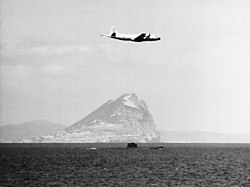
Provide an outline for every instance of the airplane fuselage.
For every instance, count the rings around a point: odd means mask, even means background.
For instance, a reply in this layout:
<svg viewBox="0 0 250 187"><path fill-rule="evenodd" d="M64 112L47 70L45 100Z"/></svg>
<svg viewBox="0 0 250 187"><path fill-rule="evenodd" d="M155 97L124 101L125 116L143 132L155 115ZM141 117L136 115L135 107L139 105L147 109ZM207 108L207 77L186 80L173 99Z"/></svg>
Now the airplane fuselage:
<svg viewBox="0 0 250 187"><path fill-rule="evenodd" d="M135 38L139 38L137 37L141 35L139 34L124 34L116 33L116 36L112 36L109 38L118 39L116 40L131 41L136 42L151 41L155 41L160 40L160 37L158 37L154 35L149 34L147 35L146 33L145 37L138 39Z"/></svg>
<svg viewBox="0 0 250 187"><path fill-rule="evenodd" d="M128 41L140 42L147 41L156 41L161 39L158 37L148 37L148 38L146 37L140 40L135 40L138 35L134 35L130 34L132 35L126 34L119 34L115 36L111 36L110 38L121 40Z"/></svg>
<svg viewBox="0 0 250 187"><path fill-rule="evenodd" d="M109 35L102 35L100 36L104 36L114 39L126 41L138 42L151 41L157 41L161 39L161 38L155 35L149 33L133 34L124 34L118 33L114 31Z"/></svg>

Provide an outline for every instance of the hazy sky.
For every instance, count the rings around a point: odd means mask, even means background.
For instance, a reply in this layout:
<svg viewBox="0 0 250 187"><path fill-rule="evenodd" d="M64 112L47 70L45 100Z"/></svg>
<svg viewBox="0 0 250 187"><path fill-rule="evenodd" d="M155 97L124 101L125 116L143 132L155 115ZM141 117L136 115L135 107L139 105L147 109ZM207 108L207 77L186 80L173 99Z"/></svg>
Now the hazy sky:
<svg viewBox="0 0 250 187"><path fill-rule="evenodd" d="M1 102L0 124L20 123L36 119L44 119L66 125L70 125L84 117L109 99L115 99L125 93L136 93L138 97L145 100L159 129L170 130L182 129L195 130L203 130L223 132L250 132L250 0L156 0L152 1L138 0L35 0L1 0L1 64L0 68L1 76L0 84ZM150 32L159 36L163 39L156 42L141 43L125 42L99 36L108 32L113 24L120 33L133 33Z"/></svg>

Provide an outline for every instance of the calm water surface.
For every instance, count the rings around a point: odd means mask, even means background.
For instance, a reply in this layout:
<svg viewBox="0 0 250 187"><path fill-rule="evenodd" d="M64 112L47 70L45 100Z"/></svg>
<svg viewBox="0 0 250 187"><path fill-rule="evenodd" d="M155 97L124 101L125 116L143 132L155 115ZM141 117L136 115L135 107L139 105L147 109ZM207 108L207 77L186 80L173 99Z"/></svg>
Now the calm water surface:
<svg viewBox="0 0 250 187"><path fill-rule="evenodd" d="M250 144L139 144L138 149L127 149L125 144L0 144L0 186L235 186L250 186ZM153 149L162 145L164 149Z"/></svg>

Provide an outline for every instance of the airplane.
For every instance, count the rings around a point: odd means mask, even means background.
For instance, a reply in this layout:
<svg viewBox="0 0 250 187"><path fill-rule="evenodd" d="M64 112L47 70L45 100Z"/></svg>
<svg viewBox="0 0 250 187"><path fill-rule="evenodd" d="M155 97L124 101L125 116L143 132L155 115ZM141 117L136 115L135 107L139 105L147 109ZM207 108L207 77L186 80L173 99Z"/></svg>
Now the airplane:
<svg viewBox="0 0 250 187"><path fill-rule="evenodd" d="M111 28L111 33L109 35L105 35L103 34L100 36L104 36L114 39L126 41L138 42L153 41L157 41L161 39L161 38L155 35L149 33L133 34L125 34L117 33L114 27Z"/></svg>

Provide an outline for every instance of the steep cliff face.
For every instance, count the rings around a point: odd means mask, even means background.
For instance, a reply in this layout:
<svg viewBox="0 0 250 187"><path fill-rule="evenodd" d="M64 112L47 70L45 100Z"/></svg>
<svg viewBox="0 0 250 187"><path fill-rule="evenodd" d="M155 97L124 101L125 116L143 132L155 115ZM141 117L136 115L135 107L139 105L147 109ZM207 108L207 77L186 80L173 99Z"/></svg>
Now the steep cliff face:
<svg viewBox="0 0 250 187"><path fill-rule="evenodd" d="M81 120L66 128L65 132L60 134L56 134L50 137L44 137L42 141L66 142L132 142L156 142L160 140L160 135L157 131L154 123L153 118L148 109L144 101L139 99L135 94L124 94L114 101L110 100Z"/></svg>

